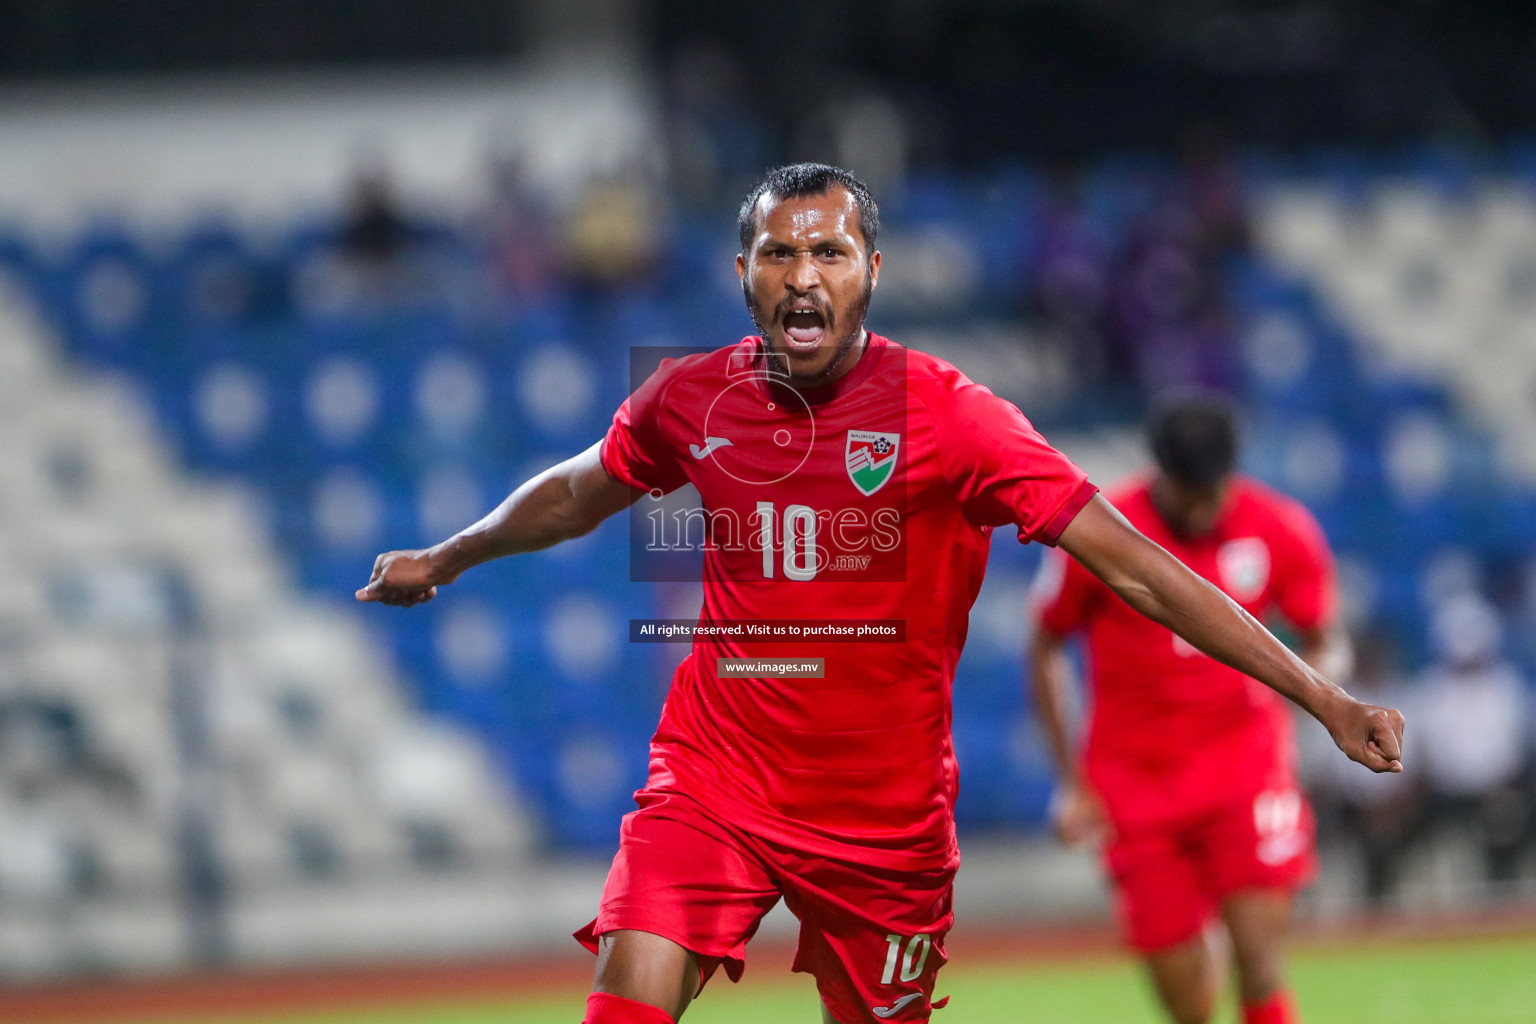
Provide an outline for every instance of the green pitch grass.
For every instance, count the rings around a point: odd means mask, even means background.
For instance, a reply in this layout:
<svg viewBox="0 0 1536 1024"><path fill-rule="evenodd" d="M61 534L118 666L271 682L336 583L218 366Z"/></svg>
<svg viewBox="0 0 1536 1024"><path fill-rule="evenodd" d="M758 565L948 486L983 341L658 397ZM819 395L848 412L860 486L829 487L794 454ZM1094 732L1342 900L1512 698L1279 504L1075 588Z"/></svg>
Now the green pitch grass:
<svg viewBox="0 0 1536 1024"><path fill-rule="evenodd" d="M1301 950L1293 957L1293 979L1306 1024L1359 1024L1362 1020L1403 1024L1536 1024L1536 935L1517 939L1473 939L1437 944L1330 946ZM951 995L950 1007L935 1014L935 1024L1152 1024L1161 1020L1137 970L1125 960L1095 959L1085 961L951 966L941 975L940 991ZM685 1024L820 1024L813 986L807 977L761 968L735 987L718 978L686 1014ZM262 1019L266 1024L579 1024L586 993L573 991L569 996L535 1001L399 1007L387 1011ZM1235 1020L1229 1004L1218 1017L1220 1024Z"/></svg>

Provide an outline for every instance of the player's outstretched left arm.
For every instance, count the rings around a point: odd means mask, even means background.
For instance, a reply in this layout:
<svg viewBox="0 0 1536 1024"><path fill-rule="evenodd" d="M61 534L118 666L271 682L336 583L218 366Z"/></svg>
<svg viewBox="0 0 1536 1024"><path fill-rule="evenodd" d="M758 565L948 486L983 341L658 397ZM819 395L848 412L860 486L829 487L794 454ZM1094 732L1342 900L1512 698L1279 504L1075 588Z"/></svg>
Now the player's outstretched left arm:
<svg viewBox="0 0 1536 1024"><path fill-rule="evenodd" d="M1400 772L1403 717L1398 711L1359 702L1302 660L1238 605L1128 523L1110 503L1097 495L1062 532L1057 543L1140 613L1169 628L1204 653L1268 685L1319 719L1345 755L1377 772Z"/></svg>
<svg viewBox="0 0 1536 1024"><path fill-rule="evenodd" d="M642 493L612 478L601 464L598 443L524 483L483 519L430 548L387 552L377 557L368 583L354 594L359 601L408 607L433 599L439 586L450 584L469 568L500 557L546 548L593 531L606 518L634 503Z"/></svg>

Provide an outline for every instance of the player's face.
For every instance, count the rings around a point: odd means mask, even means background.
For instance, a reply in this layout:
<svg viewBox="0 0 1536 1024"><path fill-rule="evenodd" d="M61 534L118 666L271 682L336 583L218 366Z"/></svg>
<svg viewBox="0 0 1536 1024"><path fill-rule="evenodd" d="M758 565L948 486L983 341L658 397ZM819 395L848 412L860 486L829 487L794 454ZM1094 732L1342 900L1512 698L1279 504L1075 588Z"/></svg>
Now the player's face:
<svg viewBox="0 0 1536 1024"><path fill-rule="evenodd" d="M1208 487L1192 487L1181 484L1165 476L1158 476L1152 491L1154 502L1161 516L1175 534L1188 540L1207 536L1212 532L1225 505L1229 489L1229 481L1224 479Z"/></svg>
<svg viewBox="0 0 1536 1024"><path fill-rule="evenodd" d="M747 252L737 256L737 267L747 304L770 353L782 359L793 382L811 385L836 380L858 361L850 356L864 339L863 323L881 263L880 252L867 253L856 202L844 188L836 186L823 195L778 200L765 196L757 208L758 231Z"/></svg>

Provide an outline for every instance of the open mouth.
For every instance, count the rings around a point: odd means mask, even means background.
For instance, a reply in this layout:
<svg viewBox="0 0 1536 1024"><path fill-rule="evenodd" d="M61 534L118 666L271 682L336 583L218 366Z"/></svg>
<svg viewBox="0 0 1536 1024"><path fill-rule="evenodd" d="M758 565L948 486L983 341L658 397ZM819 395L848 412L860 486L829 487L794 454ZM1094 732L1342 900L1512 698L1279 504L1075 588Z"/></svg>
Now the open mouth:
<svg viewBox="0 0 1536 1024"><path fill-rule="evenodd" d="M785 313L782 318L786 345L792 350L804 352L813 351L819 347L826 331L826 321L822 313L815 309L794 309Z"/></svg>

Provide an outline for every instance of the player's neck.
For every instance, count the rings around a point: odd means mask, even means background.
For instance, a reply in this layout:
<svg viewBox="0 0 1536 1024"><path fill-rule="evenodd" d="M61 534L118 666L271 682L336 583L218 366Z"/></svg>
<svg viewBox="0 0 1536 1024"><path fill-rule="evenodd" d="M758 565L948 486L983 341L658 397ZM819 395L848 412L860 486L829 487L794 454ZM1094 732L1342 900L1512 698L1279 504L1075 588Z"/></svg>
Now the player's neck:
<svg viewBox="0 0 1536 1024"><path fill-rule="evenodd" d="M810 392L824 388L840 380L858 366L868 347L869 333L866 328L861 327L856 339L836 355L830 364L819 372L811 375L785 375L781 381L797 391Z"/></svg>
<svg viewBox="0 0 1536 1024"><path fill-rule="evenodd" d="M1225 480L1211 491L1196 496L1160 474L1154 476L1147 490L1154 509L1168 530L1181 541L1197 543L1215 534L1230 502L1230 487Z"/></svg>

